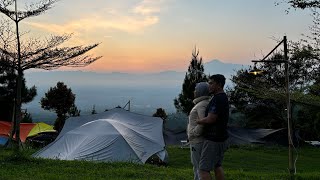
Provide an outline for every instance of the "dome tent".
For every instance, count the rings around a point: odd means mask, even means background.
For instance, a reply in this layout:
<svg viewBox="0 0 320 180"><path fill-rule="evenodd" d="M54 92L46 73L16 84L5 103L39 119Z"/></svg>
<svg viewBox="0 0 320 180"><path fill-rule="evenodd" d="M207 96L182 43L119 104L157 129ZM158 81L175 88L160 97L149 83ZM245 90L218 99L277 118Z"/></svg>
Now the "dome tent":
<svg viewBox="0 0 320 180"><path fill-rule="evenodd" d="M106 162L121 161L140 163L145 163L149 157L155 154L163 161L167 161L167 154L163 137L162 128L163 122L162 118L146 116L130 112L120 108L116 108L109 111L97 114L85 116L73 117L68 119L56 140L33 155L35 157L66 160L79 160L102 161Z"/></svg>

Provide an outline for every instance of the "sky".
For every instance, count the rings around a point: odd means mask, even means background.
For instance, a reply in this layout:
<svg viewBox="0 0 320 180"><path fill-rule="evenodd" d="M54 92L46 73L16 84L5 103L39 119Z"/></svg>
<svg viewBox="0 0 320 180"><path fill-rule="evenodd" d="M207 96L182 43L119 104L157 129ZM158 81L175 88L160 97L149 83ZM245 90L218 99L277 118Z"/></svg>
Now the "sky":
<svg viewBox="0 0 320 180"><path fill-rule="evenodd" d="M100 43L100 45L88 54L104 57L84 68L77 68L81 70L103 72L124 72L133 73L156 72L172 70L179 71L186 71L191 59L192 52L195 47L199 50L199 54L205 62L217 59L225 63L250 64L252 59L260 59L271 51L277 43L276 39L281 39L285 34L289 40L298 40L302 38L301 33L309 33L309 27L312 23L312 18L308 10L291 10L286 14L289 5L285 3L275 4L284 0L89 0L60 0L49 10L45 14L23 20L20 27L21 31L28 31L32 36L40 38L67 33L73 33L72 38L64 45L68 46ZM36 0L18 0L19 8L26 2L32 2Z"/></svg>

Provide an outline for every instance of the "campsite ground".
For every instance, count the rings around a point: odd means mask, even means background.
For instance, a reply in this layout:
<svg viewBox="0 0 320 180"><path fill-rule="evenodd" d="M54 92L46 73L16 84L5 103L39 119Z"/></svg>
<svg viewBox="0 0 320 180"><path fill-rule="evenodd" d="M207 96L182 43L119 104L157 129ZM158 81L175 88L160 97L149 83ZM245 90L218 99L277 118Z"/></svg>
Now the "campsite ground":
<svg viewBox="0 0 320 180"><path fill-rule="evenodd" d="M169 165L166 167L160 167L153 165L138 165L130 163L96 163L80 161L66 161L54 160L34 159L29 156L36 150L32 149L25 150L21 153L16 153L10 150L0 148L0 179L8 179L12 180L23 179L63 179L67 180L72 179L81 179L85 180L92 179L180 179L192 179L192 167L189 156L189 149L182 149L177 146L168 146L169 160ZM226 179L278 179L288 179L287 168L288 164L286 147L240 146L242 147L232 147L226 153L224 164ZM298 159L296 164L297 170L296 179L320 179L320 173L319 169L320 165L320 149L312 147L304 147L298 149Z"/></svg>

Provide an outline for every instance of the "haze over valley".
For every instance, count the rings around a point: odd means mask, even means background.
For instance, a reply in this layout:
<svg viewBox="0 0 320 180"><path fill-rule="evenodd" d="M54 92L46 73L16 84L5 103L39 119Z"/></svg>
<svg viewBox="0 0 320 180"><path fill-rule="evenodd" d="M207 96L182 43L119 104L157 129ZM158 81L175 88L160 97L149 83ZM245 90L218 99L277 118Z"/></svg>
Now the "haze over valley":
<svg viewBox="0 0 320 180"><path fill-rule="evenodd" d="M38 94L33 101L22 106L31 113L34 121L40 121L52 124L53 120L56 118L55 113L43 110L39 102L50 87L54 87L58 81L64 82L76 95L76 105L81 111L81 115L90 114L94 106L97 113L119 106L123 107L130 99L131 111L147 115L151 115L155 112L157 108L163 108L168 113L175 113L175 108L173 104L173 100L181 91L184 78L186 72L167 71L156 73L138 74L115 72L109 73L74 71L32 71L24 73L28 87L35 85L37 88ZM236 64L224 63L218 60L213 60L204 64L206 74L214 74L218 73L226 75L227 81L227 85L231 86L230 79L231 75L235 74L235 70L244 67L244 65Z"/></svg>

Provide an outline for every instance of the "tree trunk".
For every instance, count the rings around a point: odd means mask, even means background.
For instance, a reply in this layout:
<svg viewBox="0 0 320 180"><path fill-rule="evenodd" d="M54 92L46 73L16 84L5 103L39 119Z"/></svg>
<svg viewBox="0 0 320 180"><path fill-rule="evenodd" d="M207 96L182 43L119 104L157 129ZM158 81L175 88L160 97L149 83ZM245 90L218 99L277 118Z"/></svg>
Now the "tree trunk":
<svg viewBox="0 0 320 180"><path fill-rule="evenodd" d="M23 146L21 146L20 133L20 124L22 116L21 115L21 102L22 98L21 94L22 82L22 78L23 74L21 66L21 56L20 43L19 28L19 24L17 12L17 1L15 1L16 20L15 21L16 28L17 44L17 49L18 71L17 81L16 102L15 115L15 119L16 133L15 131L16 136L16 140L19 148Z"/></svg>

